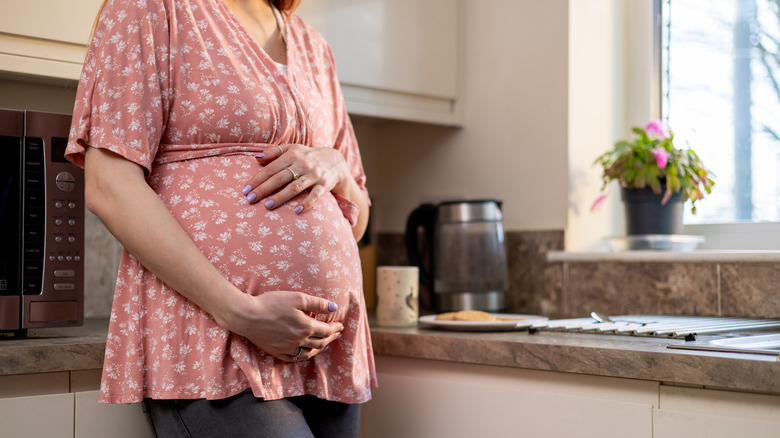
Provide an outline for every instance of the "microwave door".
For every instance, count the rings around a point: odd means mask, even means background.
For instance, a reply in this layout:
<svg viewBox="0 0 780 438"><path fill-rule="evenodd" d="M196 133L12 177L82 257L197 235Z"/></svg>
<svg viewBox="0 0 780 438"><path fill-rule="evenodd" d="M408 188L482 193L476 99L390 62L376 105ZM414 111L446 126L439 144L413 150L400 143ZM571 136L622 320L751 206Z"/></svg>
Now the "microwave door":
<svg viewBox="0 0 780 438"><path fill-rule="evenodd" d="M0 110L0 153L3 157L0 161L0 330L19 330L21 326L21 265L20 261L22 226L22 192L21 188L23 137L23 111Z"/></svg>

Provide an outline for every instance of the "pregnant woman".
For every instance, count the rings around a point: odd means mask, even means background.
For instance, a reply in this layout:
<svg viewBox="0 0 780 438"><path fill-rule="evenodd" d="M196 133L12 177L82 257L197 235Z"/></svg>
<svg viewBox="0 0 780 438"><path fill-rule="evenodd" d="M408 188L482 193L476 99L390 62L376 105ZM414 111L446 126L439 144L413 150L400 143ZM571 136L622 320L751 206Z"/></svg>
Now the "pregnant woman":
<svg viewBox="0 0 780 438"><path fill-rule="evenodd" d="M144 401L157 436L335 436L357 436L360 403L367 401L376 380L364 303L356 241L364 233L368 217L368 199L358 146L341 95L331 51L320 35L292 13L296 0L106 0L85 61L77 95L67 157L85 168L87 204L125 247L118 272L101 385L101 401L115 404Z"/></svg>

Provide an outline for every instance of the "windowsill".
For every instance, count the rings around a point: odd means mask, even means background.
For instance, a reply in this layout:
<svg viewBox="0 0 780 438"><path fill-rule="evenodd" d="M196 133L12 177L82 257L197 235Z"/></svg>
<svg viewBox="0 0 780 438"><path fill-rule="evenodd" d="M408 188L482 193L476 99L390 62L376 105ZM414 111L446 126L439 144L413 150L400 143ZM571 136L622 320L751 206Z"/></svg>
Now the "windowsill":
<svg viewBox="0 0 780 438"><path fill-rule="evenodd" d="M553 263L578 262L623 262L627 263L650 262L667 263L671 262L678 263L780 263L780 251L774 250L702 250L686 252L637 250L636 251L596 252L583 252L551 251L547 253L547 261Z"/></svg>

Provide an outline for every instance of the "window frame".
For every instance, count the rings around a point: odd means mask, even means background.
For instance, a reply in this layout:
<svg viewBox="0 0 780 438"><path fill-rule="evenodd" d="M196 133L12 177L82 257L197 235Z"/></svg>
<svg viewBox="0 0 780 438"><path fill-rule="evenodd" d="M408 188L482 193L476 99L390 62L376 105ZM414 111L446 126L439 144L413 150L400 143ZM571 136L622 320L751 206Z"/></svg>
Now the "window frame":
<svg viewBox="0 0 780 438"><path fill-rule="evenodd" d="M645 53L650 52L650 64L643 65L646 57L628 56L635 68L629 68L629 83L649 87L643 92L653 97L649 105L641 100L630 98L629 105L633 120L648 120L661 117L663 68L662 57L662 3L666 0L652 0L650 8L640 6L632 9L630 20L630 27L636 29L646 29L649 22L652 30L648 32L631 32L632 47L645 47ZM780 249L780 222L733 222L731 223L705 224L684 224L684 234L704 236L706 240L698 249L735 250L772 250ZM651 79L648 85L645 71L649 71ZM638 117L644 113L644 118ZM717 180L714 189L717 190Z"/></svg>

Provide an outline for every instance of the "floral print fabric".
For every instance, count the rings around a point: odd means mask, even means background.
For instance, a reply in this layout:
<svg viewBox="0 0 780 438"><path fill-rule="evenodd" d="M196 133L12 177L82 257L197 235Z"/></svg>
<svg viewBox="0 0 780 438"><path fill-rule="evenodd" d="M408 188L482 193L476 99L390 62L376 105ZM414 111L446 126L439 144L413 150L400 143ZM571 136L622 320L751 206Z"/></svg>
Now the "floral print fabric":
<svg viewBox="0 0 780 438"><path fill-rule="evenodd" d="M234 285L253 296L274 290L300 291L336 302L340 310L331 317L344 323L343 336L314 358L298 363L284 363L264 353L244 338L221 328L207 313L164 284L125 251L121 258L108 334L101 389L101 402L124 403L141 401L145 397L160 399L189 398L221 399L251 388L255 396L269 400L305 394L348 403L367 402L376 379L362 290L360 263L350 224L358 207L341 197L323 196L312 210L297 216L293 211L297 198L271 212L260 203L249 205L240 190L260 167L254 157L263 145L297 143L315 147L333 147L342 152L359 186L365 188L365 177L353 131L342 98L330 49L317 33L294 15L285 27L288 67L280 69L249 35L222 0L108 0L86 58L78 90L67 154L69 159L82 166L87 145L110 150L145 168L149 183L193 241Z"/></svg>

